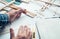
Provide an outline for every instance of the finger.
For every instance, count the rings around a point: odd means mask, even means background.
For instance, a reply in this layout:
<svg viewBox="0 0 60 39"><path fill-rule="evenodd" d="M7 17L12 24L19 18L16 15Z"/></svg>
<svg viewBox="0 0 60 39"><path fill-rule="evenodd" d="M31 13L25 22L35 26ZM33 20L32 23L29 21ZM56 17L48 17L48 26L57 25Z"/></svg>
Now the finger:
<svg viewBox="0 0 60 39"><path fill-rule="evenodd" d="M14 31L11 27L10 30L10 39L13 39L15 37L14 32Z"/></svg>
<svg viewBox="0 0 60 39"><path fill-rule="evenodd" d="M29 34L30 30L31 29L26 26L24 26L24 31L26 38Z"/></svg>
<svg viewBox="0 0 60 39"><path fill-rule="evenodd" d="M19 11L17 11L16 14L17 14L17 18L19 18L21 16L21 12Z"/></svg>
<svg viewBox="0 0 60 39"><path fill-rule="evenodd" d="M19 29L18 39L19 38L27 38L27 34L26 36L27 32L26 34L27 26L21 26Z"/></svg>
<svg viewBox="0 0 60 39"><path fill-rule="evenodd" d="M23 26L20 26L18 30L18 34L16 35L21 35L23 32Z"/></svg>
<svg viewBox="0 0 60 39"><path fill-rule="evenodd" d="M23 11L23 9L20 9L16 10L20 15Z"/></svg>
<svg viewBox="0 0 60 39"><path fill-rule="evenodd" d="M24 26L25 27L21 26L20 25L18 32L18 36L22 36L22 37L26 35L26 28L28 27Z"/></svg>
<svg viewBox="0 0 60 39"><path fill-rule="evenodd" d="M30 31L28 35L28 39L32 38L32 32Z"/></svg>
<svg viewBox="0 0 60 39"><path fill-rule="evenodd" d="M10 20L13 21L17 18L17 14Z"/></svg>
<svg viewBox="0 0 60 39"><path fill-rule="evenodd" d="M30 28L27 28L29 27L25 25L24 28L24 30L26 34L27 36L30 30Z"/></svg>
<svg viewBox="0 0 60 39"><path fill-rule="evenodd" d="M27 33L28 28L25 24L24 28L24 32L25 30Z"/></svg>
<svg viewBox="0 0 60 39"><path fill-rule="evenodd" d="M29 27L25 25L24 28L24 32L25 30L27 35L28 34L30 30L30 28Z"/></svg>
<svg viewBox="0 0 60 39"><path fill-rule="evenodd" d="M28 28L27 33L27 37L30 38L32 37L32 32L30 28Z"/></svg>
<svg viewBox="0 0 60 39"><path fill-rule="evenodd" d="M15 14L16 13L17 14L17 18L19 18L21 16L22 10L16 10Z"/></svg>
<svg viewBox="0 0 60 39"><path fill-rule="evenodd" d="M24 29L25 33L24 31L25 34L25 37L29 39L32 38L32 34L31 29L26 26L24 26L25 31Z"/></svg>
<svg viewBox="0 0 60 39"><path fill-rule="evenodd" d="M19 10L19 11L25 14L26 14L26 9L23 9L21 8L17 10Z"/></svg>
<svg viewBox="0 0 60 39"><path fill-rule="evenodd" d="M26 14L26 9L23 9L23 13Z"/></svg>
<svg viewBox="0 0 60 39"><path fill-rule="evenodd" d="M21 15L22 14L17 14L16 18L19 18Z"/></svg>
<svg viewBox="0 0 60 39"><path fill-rule="evenodd" d="M23 36L26 37L27 35L27 28L29 27L25 26L23 28L24 33L23 31Z"/></svg>
<svg viewBox="0 0 60 39"><path fill-rule="evenodd" d="M18 34L19 33L23 30L23 26L20 26L18 30Z"/></svg>
<svg viewBox="0 0 60 39"><path fill-rule="evenodd" d="M28 37L31 31L29 27L27 30L27 35Z"/></svg>
<svg viewBox="0 0 60 39"><path fill-rule="evenodd" d="M18 32L17 37L20 38L25 37L24 32L24 27L22 26L20 26Z"/></svg>

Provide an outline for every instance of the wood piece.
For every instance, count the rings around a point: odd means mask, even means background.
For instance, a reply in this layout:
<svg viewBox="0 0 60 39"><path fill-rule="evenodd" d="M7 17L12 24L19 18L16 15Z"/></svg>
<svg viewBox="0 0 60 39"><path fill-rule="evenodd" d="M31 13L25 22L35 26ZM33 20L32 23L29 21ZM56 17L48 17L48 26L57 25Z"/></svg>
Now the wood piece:
<svg viewBox="0 0 60 39"><path fill-rule="evenodd" d="M31 1L32 0L20 0L27 3Z"/></svg>
<svg viewBox="0 0 60 39"><path fill-rule="evenodd" d="M7 11L0 11L0 14L4 14L8 12Z"/></svg>
<svg viewBox="0 0 60 39"><path fill-rule="evenodd" d="M43 1L40 2L44 2L44 3L56 6L60 7L60 5L49 2Z"/></svg>
<svg viewBox="0 0 60 39"><path fill-rule="evenodd" d="M4 2L6 5L5 6L0 8L0 10L1 10L10 5L16 1L11 1L11 2L7 4Z"/></svg>
<svg viewBox="0 0 60 39"><path fill-rule="evenodd" d="M43 11L48 8L49 4L47 4L43 5L44 6L40 9ZM49 2L53 1L51 0L47 1ZM40 1L41 1L42 0L40 0Z"/></svg>
<svg viewBox="0 0 60 39"><path fill-rule="evenodd" d="M18 10L16 9L20 9L21 8L16 6L12 3L15 1L10 2L8 5L7 5L4 7L0 9L3 9L7 6L11 7L12 8ZM31 12L26 10L27 11L25 11L27 16L32 17L32 18L36 16L37 15ZM7 1L6 3L4 2L2 3L7 4Z"/></svg>
<svg viewBox="0 0 60 39"><path fill-rule="evenodd" d="M27 16L32 17L32 18L36 16L37 15L31 12L26 10L27 11L25 11ZM14 5L10 5L11 8L16 9L20 9L20 7L18 7L13 4Z"/></svg>
<svg viewBox="0 0 60 39"><path fill-rule="evenodd" d="M26 15L28 15L33 18L34 17L38 14L35 14L29 11L26 11Z"/></svg>
<svg viewBox="0 0 60 39"><path fill-rule="evenodd" d="M36 35L34 34L36 34L35 30L36 32L36 28L33 27L32 30L32 39L36 39Z"/></svg>

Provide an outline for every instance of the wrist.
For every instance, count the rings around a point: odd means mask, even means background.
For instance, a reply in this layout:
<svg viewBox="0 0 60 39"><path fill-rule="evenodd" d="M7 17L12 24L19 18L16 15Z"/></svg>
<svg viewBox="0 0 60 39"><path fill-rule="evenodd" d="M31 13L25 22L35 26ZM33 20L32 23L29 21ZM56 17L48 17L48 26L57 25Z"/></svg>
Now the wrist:
<svg viewBox="0 0 60 39"><path fill-rule="evenodd" d="M15 20L14 15L16 14L13 14L7 13L9 17L9 21L11 22ZM14 18L14 19L13 20L13 18Z"/></svg>

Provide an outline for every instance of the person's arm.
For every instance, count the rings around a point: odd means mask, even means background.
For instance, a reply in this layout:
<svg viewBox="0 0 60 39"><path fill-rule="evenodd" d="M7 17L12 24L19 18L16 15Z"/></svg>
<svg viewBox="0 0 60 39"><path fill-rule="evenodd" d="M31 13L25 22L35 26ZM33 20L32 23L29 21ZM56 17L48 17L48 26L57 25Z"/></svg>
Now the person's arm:
<svg viewBox="0 0 60 39"><path fill-rule="evenodd" d="M11 11L7 13L10 17L10 21L12 22L13 21L21 16L21 13L25 13L25 9L20 9L16 10L12 9Z"/></svg>
<svg viewBox="0 0 60 39"><path fill-rule="evenodd" d="M6 27L4 26L11 22L20 17L21 13L25 12L23 11L25 10L21 9L16 10L12 9L12 10L5 14L0 14L0 29L4 27Z"/></svg>
<svg viewBox="0 0 60 39"><path fill-rule="evenodd" d="M0 14L0 29L4 27L4 26L10 22L9 19L9 18L8 14Z"/></svg>

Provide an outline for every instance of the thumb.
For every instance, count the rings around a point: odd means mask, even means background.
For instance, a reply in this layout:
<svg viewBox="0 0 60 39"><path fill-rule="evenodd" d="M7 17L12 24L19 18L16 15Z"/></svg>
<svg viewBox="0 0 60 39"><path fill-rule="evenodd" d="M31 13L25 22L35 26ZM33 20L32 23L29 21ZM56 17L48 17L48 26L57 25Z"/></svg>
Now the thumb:
<svg viewBox="0 0 60 39"><path fill-rule="evenodd" d="M15 37L14 32L14 31L11 27L10 30L10 39L13 39Z"/></svg>

